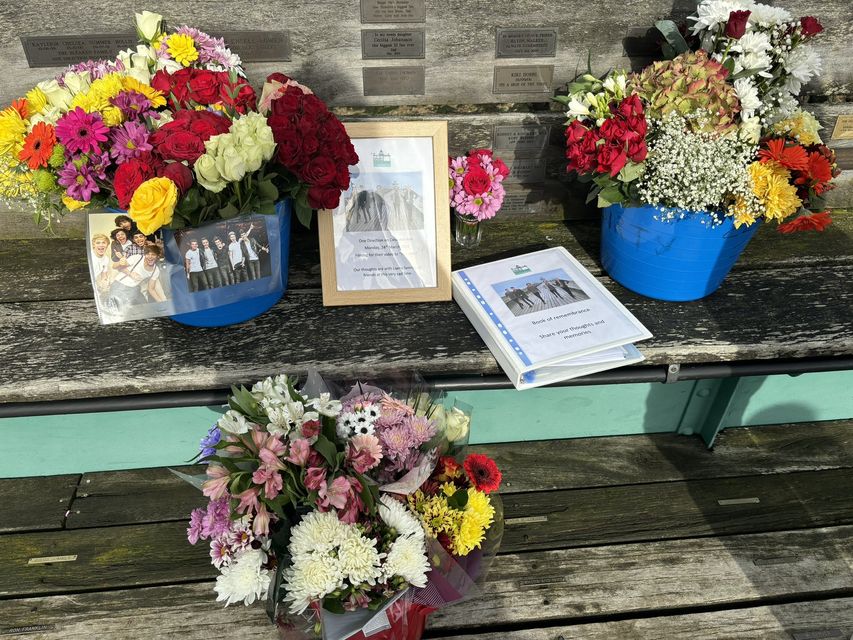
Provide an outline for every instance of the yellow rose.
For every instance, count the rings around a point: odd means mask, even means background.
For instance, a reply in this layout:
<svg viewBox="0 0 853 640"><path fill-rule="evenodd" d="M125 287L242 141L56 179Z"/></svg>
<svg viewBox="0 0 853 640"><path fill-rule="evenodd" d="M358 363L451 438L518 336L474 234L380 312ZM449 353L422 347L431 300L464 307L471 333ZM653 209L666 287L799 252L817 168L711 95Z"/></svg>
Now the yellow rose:
<svg viewBox="0 0 853 640"><path fill-rule="evenodd" d="M163 226L169 224L172 220L178 196L178 191L174 182L164 177L157 177L145 181L137 188L132 197L129 209L129 214L143 233L150 235Z"/></svg>

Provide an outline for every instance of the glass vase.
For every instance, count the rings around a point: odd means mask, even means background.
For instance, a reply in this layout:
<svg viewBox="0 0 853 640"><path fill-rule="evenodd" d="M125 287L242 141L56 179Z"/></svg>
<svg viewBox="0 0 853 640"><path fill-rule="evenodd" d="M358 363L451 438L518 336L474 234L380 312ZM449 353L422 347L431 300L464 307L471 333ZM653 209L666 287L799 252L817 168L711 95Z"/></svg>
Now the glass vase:
<svg viewBox="0 0 853 640"><path fill-rule="evenodd" d="M478 247L481 242L482 234L482 223L474 218L454 213L455 217L455 240L457 244L467 249Z"/></svg>

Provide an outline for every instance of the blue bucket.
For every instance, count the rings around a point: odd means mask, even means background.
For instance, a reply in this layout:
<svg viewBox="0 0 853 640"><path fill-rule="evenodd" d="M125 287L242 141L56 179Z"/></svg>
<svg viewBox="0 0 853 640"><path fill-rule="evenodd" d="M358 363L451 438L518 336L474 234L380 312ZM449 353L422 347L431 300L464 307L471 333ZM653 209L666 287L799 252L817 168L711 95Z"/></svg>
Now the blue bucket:
<svg viewBox="0 0 853 640"><path fill-rule="evenodd" d="M207 309L169 316L175 321L186 325L198 327L219 327L237 324L247 321L264 313L277 303L283 296L287 288L292 211L292 200L288 198L276 203L276 217L280 225L279 230L281 244L280 255L281 279L281 287L270 293Z"/></svg>
<svg viewBox="0 0 853 640"><path fill-rule="evenodd" d="M712 215L702 212L690 212L682 218L671 221L655 220L663 214L652 206L630 207L611 205L603 210L601 245L601 261L606 272L616 281L628 289L647 297L668 301L691 301L710 295L719 287L758 228L759 223L735 229L732 217L725 216L722 223L714 225Z"/></svg>

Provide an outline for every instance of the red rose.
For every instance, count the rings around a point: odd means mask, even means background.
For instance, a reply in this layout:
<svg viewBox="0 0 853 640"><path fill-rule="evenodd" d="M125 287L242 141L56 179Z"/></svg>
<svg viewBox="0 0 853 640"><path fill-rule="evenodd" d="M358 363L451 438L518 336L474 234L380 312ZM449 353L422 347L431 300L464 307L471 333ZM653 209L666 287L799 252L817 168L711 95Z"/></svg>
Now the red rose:
<svg viewBox="0 0 853 640"><path fill-rule="evenodd" d="M463 179L463 186L466 192L470 195L476 195L486 193L489 189L491 185L491 180L486 172L480 167L476 165L471 167L469 164L469 168Z"/></svg>
<svg viewBox="0 0 853 640"><path fill-rule="evenodd" d="M636 94L632 94L621 101L616 109L618 113L628 119L635 117L642 117L644 114L642 103L640 99Z"/></svg>
<svg viewBox="0 0 853 640"><path fill-rule="evenodd" d="M597 153L597 171L600 173L608 173L611 177L615 177L624 166L627 160L627 154L623 144L614 145L610 144L599 146Z"/></svg>
<svg viewBox="0 0 853 640"><path fill-rule="evenodd" d="M337 170L334 185L342 191L348 190L350 183L350 177L349 166L344 162L339 162L337 165Z"/></svg>
<svg viewBox="0 0 853 640"><path fill-rule="evenodd" d="M308 201L310 206L315 209L336 209L339 203L341 191L337 188L325 186L312 186L308 192Z"/></svg>
<svg viewBox="0 0 853 640"><path fill-rule="evenodd" d="M337 173L337 168L334 161L330 158L326 156L315 156L305 166L301 176L303 180L311 185L322 186L326 186L332 184L335 180Z"/></svg>
<svg viewBox="0 0 853 640"><path fill-rule="evenodd" d="M472 149L468 154L468 158L469 162L480 162L482 157L485 157L491 159L492 157L492 151L487 149Z"/></svg>
<svg viewBox="0 0 853 640"><path fill-rule="evenodd" d="M571 145L580 142L588 131L578 120L573 120L567 127L565 133L567 144Z"/></svg>
<svg viewBox="0 0 853 640"><path fill-rule="evenodd" d="M189 79L187 85L189 92L188 96L190 100L201 105L210 105L220 101L219 95L222 82L220 74L210 71L198 69L182 69L176 73L188 72ZM227 83L227 74L224 75Z"/></svg>
<svg viewBox="0 0 853 640"><path fill-rule="evenodd" d="M175 183L182 195L192 186L194 180L192 171L185 165L179 162L174 162L165 165L162 169L157 172L157 176L168 178Z"/></svg>
<svg viewBox="0 0 853 640"><path fill-rule="evenodd" d="M613 117L605 120L602 124L599 130L602 137L609 143L623 142L628 134L628 128L626 122L621 118Z"/></svg>
<svg viewBox="0 0 853 640"><path fill-rule="evenodd" d="M817 18L811 16L801 17L800 22L803 36L810 37L819 34L824 30Z"/></svg>
<svg viewBox="0 0 853 640"><path fill-rule="evenodd" d="M625 121L628 128L639 136L644 138L647 132L647 123L643 115L627 117Z"/></svg>
<svg viewBox="0 0 853 640"><path fill-rule="evenodd" d="M113 185L120 208L124 209L128 209L133 195L136 189L145 181L151 178L155 175L151 165L138 159L130 159L118 166L113 181Z"/></svg>
<svg viewBox="0 0 853 640"><path fill-rule="evenodd" d="M185 160L192 164L205 152L204 140L192 132L181 130L170 132L165 139L157 148L158 153L166 160L170 160L181 161Z"/></svg>
<svg viewBox="0 0 853 640"><path fill-rule="evenodd" d="M170 108L175 109L187 102L189 93L187 85L189 78L187 70L181 70L174 74L170 74L164 70L160 70L151 78L151 86L165 95ZM173 95L177 103L173 101Z"/></svg>
<svg viewBox="0 0 853 640"><path fill-rule="evenodd" d="M644 139L638 139L630 142L628 145L627 153L630 160L637 163L642 162L647 157L647 147Z"/></svg>
<svg viewBox="0 0 853 640"><path fill-rule="evenodd" d="M751 13L749 10L740 10L736 11L731 11L725 29L725 35L730 38L738 40L745 34L747 22Z"/></svg>
<svg viewBox="0 0 853 640"><path fill-rule="evenodd" d="M302 91L295 87L288 87L284 94L271 102L271 113L275 115L292 115L298 113L301 109L303 95Z"/></svg>
<svg viewBox="0 0 853 640"><path fill-rule="evenodd" d="M186 124L188 130L198 136L204 141L215 135L226 133L229 131L231 123L228 118L208 111L188 112L183 113L191 114L188 118L182 121Z"/></svg>
<svg viewBox="0 0 853 640"><path fill-rule="evenodd" d="M223 72L220 79L218 100L224 104L233 106L237 112L243 114L256 109L256 95L254 90L251 85L242 78L233 84L229 81L228 74Z"/></svg>
<svg viewBox="0 0 853 640"><path fill-rule="evenodd" d="M506 164L499 158L493 156L492 163L493 167L497 170L500 175L504 178L508 177L510 171Z"/></svg>
<svg viewBox="0 0 853 640"><path fill-rule="evenodd" d="M267 76L266 82L270 82L274 81L278 82L282 84L286 84L291 78L283 73L275 72Z"/></svg>

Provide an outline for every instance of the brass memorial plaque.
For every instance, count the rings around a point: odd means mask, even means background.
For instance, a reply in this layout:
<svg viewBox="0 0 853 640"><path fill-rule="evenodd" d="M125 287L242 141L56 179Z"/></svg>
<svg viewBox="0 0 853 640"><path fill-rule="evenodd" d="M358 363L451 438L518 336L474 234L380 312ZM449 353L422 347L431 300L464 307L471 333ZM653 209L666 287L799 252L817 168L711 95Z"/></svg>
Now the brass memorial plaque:
<svg viewBox="0 0 853 640"><path fill-rule="evenodd" d="M542 153L548 144L550 136L550 125L495 125L493 138L494 142L493 146L496 151L507 151L516 154L534 155Z"/></svg>
<svg viewBox="0 0 853 640"><path fill-rule="evenodd" d="M367 60L380 59L423 59L425 55L425 33L423 29L403 30L375 30L371 29L361 31L362 43L362 58Z"/></svg>
<svg viewBox="0 0 853 640"><path fill-rule="evenodd" d="M551 93L552 89L554 70L554 65L520 65L518 66L496 66L494 70L494 77L493 94L522 93Z"/></svg>
<svg viewBox="0 0 853 640"><path fill-rule="evenodd" d="M412 23L425 22L426 16L425 0L361 0L360 4L361 14L361 22L365 24L380 23Z"/></svg>
<svg viewBox="0 0 853 640"><path fill-rule="evenodd" d="M240 57L243 62L268 62L291 61L291 41L289 31L270 31L242 30L215 33L215 37L223 38L227 46Z"/></svg>
<svg viewBox="0 0 853 640"><path fill-rule="evenodd" d="M500 28L496 28L496 58L521 58L552 57L556 56L558 30L554 28Z"/></svg>
<svg viewBox="0 0 853 640"><path fill-rule="evenodd" d="M363 67L363 96L419 95L425 95L425 70L423 66L414 66L408 67L397 66L393 67Z"/></svg>
<svg viewBox="0 0 853 640"><path fill-rule="evenodd" d="M505 161L510 170L510 175L505 179L505 183L537 184L544 182L546 177L546 163L545 158L539 157L530 158L506 157Z"/></svg>

